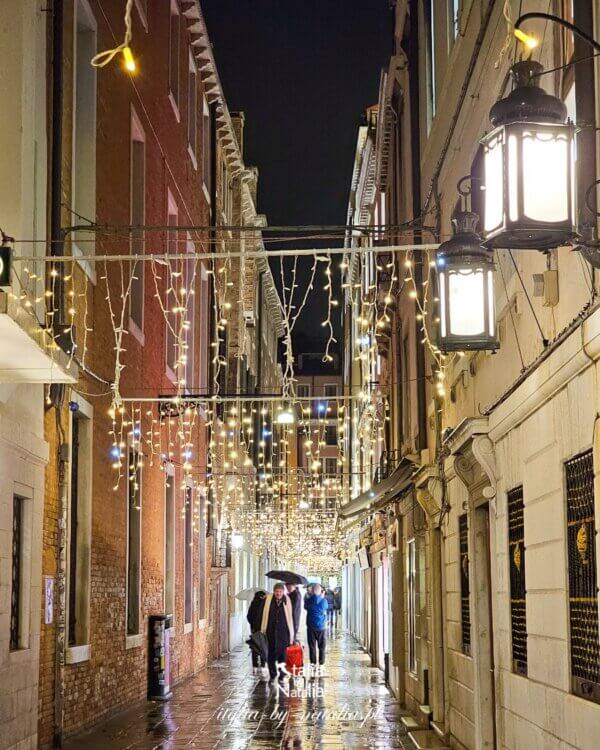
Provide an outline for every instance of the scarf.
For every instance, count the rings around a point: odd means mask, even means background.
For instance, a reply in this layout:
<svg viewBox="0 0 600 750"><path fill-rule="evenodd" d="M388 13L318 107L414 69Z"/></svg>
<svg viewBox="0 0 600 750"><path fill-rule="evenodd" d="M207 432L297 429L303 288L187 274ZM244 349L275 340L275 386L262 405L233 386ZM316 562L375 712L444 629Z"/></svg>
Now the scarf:
<svg viewBox="0 0 600 750"><path fill-rule="evenodd" d="M284 595L282 604L290 636L290 644L294 643L295 635L295 631L293 622L292 605L288 596ZM261 630L262 633L266 634L271 603L273 598L273 594L267 594L265 601L262 615Z"/></svg>

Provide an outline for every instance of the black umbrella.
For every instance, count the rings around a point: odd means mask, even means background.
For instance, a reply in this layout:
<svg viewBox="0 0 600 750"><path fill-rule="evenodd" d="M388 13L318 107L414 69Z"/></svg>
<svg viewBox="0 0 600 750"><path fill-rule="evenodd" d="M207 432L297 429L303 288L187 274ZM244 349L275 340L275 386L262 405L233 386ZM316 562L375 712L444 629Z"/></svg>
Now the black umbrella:
<svg viewBox="0 0 600 750"><path fill-rule="evenodd" d="M266 574L267 577L287 583L306 586L308 583L308 579L301 575L288 571L271 571Z"/></svg>
<svg viewBox="0 0 600 750"><path fill-rule="evenodd" d="M266 663L268 660L268 641L266 635L259 631L252 634L246 642L249 646L251 650L261 656Z"/></svg>

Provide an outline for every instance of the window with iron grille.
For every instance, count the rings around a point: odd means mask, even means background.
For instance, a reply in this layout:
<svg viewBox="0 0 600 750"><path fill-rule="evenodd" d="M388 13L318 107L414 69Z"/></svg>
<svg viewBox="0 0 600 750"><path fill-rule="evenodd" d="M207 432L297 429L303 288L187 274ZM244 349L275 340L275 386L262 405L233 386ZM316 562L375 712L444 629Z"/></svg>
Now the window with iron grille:
<svg viewBox="0 0 600 750"><path fill-rule="evenodd" d="M333 446L337 445L337 425L327 425L325 429L325 443L329 446Z"/></svg>
<svg viewBox="0 0 600 750"><path fill-rule="evenodd" d="M524 511L523 488L520 486L510 491L507 496L508 506L508 518L511 614L512 653L513 671L523 675L527 675L527 643L526 610L525 557L524 536Z"/></svg>
<svg viewBox="0 0 600 750"><path fill-rule="evenodd" d="M462 648L464 654L471 655L471 631L470 608L469 558L468 527L467 514L463 514L459 516L459 543L460 565L461 610L462 642Z"/></svg>
<svg viewBox="0 0 600 750"><path fill-rule="evenodd" d="M21 646L21 615L23 552L23 509L24 501L22 497L14 494L13 499L12 553L11 597L10 606L10 633L9 646L10 650L18 650Z"/></svg>
<svg viewBox="0 0 600 750"><path fill-rule="evenodd" d="M192 529L193 507L193 499L192 488L188 486L185 489L184 504L184 539L185 543L184 556L184 623L192 623L192 566L193 552Z"/></svg>
<svg viewBox="0 0 600 750"><path fill-rule="evenodd" d="M589 450L566 462L567 541L568 555L570 639L572 691L580 696L600 703L600 644L598 630L598 594L595 544L594 477L593 452Z"/></svg>

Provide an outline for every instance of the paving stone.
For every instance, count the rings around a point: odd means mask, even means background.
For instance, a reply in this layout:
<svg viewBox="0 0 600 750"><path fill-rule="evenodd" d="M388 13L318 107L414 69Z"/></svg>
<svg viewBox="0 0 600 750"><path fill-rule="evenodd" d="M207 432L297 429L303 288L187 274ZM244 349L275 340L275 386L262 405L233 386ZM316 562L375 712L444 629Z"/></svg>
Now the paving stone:
<svg viewBox="0 0 600 750"><path fill-rule="evenodd" d="M172 699L167 703L150 702L133 708L105 722L94 730L68 740L65 750L209 750L359 750L408 750L413 746L401 721L402 711L385 685L382 672L371 666L369 657L363 653L353 639L345 634L335 634L328 645L327 673L324 678L297 680L292 684L270 685L252 676L247 649L240 649L212 664L196 676L174 688Z"/></svg>

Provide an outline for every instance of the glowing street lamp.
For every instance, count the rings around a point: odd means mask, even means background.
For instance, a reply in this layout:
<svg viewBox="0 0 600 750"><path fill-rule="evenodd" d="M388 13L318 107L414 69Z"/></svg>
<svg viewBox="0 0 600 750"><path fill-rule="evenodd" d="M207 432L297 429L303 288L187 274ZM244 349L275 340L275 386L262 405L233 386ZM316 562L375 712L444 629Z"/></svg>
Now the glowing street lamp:
<svg viewBox="0 0 600 750"><path fill-rule="evenodd" d="M482 350L495 350L499 346L496 336L493 277L494 266L492 253L482 245L481 237L476 232L479 217L471 211L460 211L453 218L454 236L439 246L436 259L439 283L440 327L439 346L441 351Z"/></svg>
<svg viewBox="0 0 600 750"><path fill-rule="evenodd" d="M575 235L574 177L573 152L575 127L567 118L566 106L560 99L545 92L539 87L539 79L544 67L536 61L526 60L517 63L510 69L515 84L512 92L493 106L490 112L490 119L494 129L483 138L485 201L483 237L488 247L531 249L544 250L562 245Z"/></svg>

